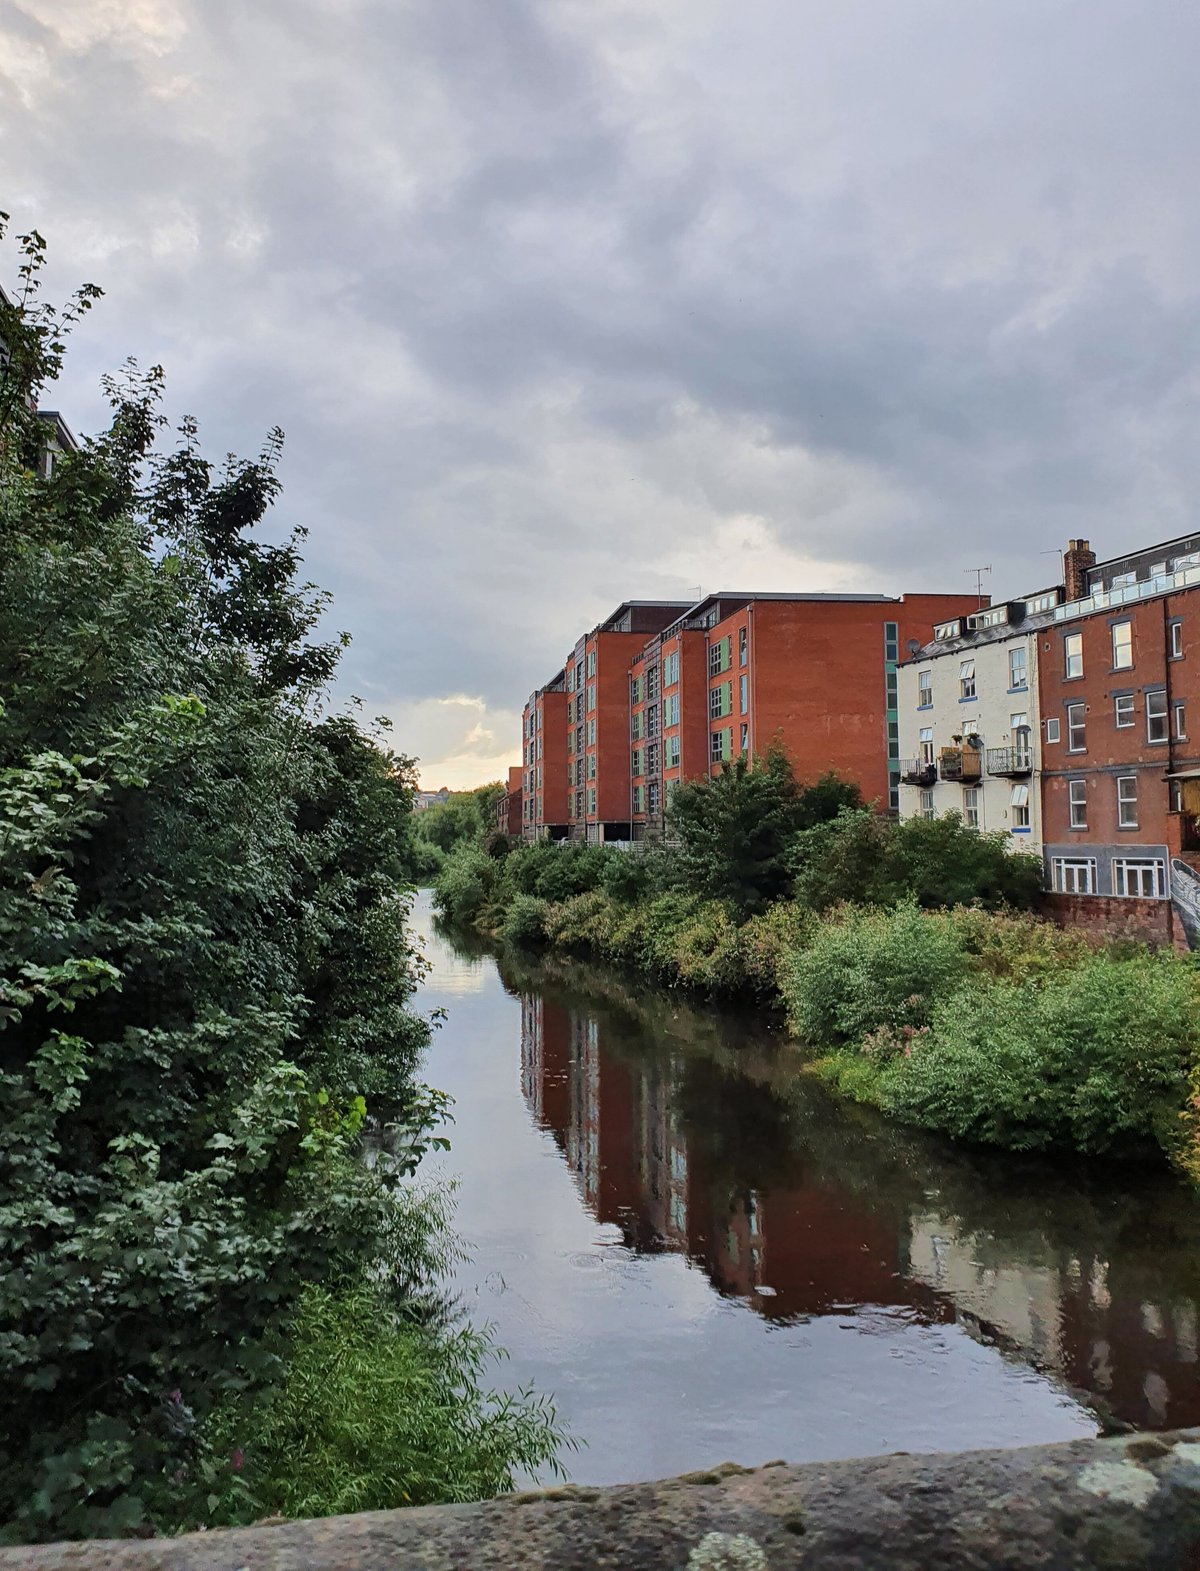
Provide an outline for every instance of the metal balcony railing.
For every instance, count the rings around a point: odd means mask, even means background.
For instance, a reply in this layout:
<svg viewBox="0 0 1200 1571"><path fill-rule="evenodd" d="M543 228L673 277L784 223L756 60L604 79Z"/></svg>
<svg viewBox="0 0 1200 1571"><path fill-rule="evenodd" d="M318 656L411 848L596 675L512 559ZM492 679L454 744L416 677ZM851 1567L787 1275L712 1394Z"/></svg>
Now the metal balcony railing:
<svg viewBox="0 0 1200 1571"><path fill-rule="evenodd" d="M1021 777L1032 773L1033 762L1031 749L1024 747L1010 747L987 749L987 771L990 776Z"/></svg>

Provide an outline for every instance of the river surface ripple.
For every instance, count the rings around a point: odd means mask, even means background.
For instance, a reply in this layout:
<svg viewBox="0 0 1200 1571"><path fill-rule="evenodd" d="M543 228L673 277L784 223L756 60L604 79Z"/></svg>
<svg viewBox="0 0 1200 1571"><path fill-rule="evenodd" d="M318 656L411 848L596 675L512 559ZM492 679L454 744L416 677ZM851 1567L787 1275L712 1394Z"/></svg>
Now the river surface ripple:
<svg viewBox="0 0 1200 1571"><path fill-rule="evenodd" d="M418 1004L449 1011L428 1055L427 1078L456 1097L451 1153L426 1165L459 1180L457 1224L473 1255L455 1279L471 1317L491 1322L508 1354L497 1382L550 1394L583 1448L565 1459L572 1478L591 1485L659 1477L732 1459L745 1464L1034 1443L1097 1433L1100 1414L1146 1429L1200 1423L1197 1329L1200 1298L1200 1203L1170 1176L1108 1164L1059 1164L959 1150L842 1103L796 1072L796 1053L757 1020L701 1009L583 965L552 960L517 969L479 948L435 931L426 893L413 914L432 966Z"/></svg>

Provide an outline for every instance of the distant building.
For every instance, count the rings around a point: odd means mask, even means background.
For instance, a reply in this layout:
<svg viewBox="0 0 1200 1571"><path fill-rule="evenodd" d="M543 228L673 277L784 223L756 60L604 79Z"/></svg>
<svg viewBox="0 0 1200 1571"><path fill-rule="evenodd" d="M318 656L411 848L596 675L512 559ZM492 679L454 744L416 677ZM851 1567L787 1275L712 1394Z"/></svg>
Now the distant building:
<svg viewBox="0 0 1200 1571"><path fill-rule="evenodd" d="M439 805L448 800L451 793L448 788L443 787L435 791L428 791L420 790L414 793L413 812L421 812L433 806Z"/></svg>
<svg viewBox="0 0 1200 1571"><path fill-rule="evenodd" d="M524 771L520 765L508 768L506 788L498 797L494 809L494 827L497 832L516 838L521 837L522 830Z"/></svg>

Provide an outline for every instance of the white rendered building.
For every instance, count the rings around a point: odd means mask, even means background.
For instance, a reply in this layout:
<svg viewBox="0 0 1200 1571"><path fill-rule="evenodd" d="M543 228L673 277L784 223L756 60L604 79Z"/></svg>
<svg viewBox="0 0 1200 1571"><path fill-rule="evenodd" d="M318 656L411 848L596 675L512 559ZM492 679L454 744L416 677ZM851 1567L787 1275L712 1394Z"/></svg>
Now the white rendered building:
<svg viewBox="0 0 1200 1571"><path fill-rule="evenodd" d="M914 650L898 668L898 713L900 744L900 817L934 817L954 810L968 827L1008 833L1013 848L1042 853L1039 788L1041 732L1037 696L1038 631L1051 621L1062 592L1054 588L1026 598L999 604L936 626L932 642Z"/></svg>

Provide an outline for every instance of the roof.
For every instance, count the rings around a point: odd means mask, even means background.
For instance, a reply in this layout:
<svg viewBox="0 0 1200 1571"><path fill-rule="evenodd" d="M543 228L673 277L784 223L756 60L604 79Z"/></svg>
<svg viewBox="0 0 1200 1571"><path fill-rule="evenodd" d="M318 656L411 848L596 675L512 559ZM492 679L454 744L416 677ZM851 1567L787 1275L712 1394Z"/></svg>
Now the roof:
<svg viewBox="0 0 1200 1571"><path fill-rule="evenodd" d="M971 631L950 640L931 640L898 663L904 665L921 663L947 655L965 653L992 643L1005 642L1056 623L1055 609L1023 616L1020 620ZM991 609L1008 604L1023 604L1023 598L1018 600L993 602ZM1028 599L1035 599L1037 594L1031 594ZM945 618L947 622L961 618ZM1049 589L1036 593L1050 593Z"/></svg>

